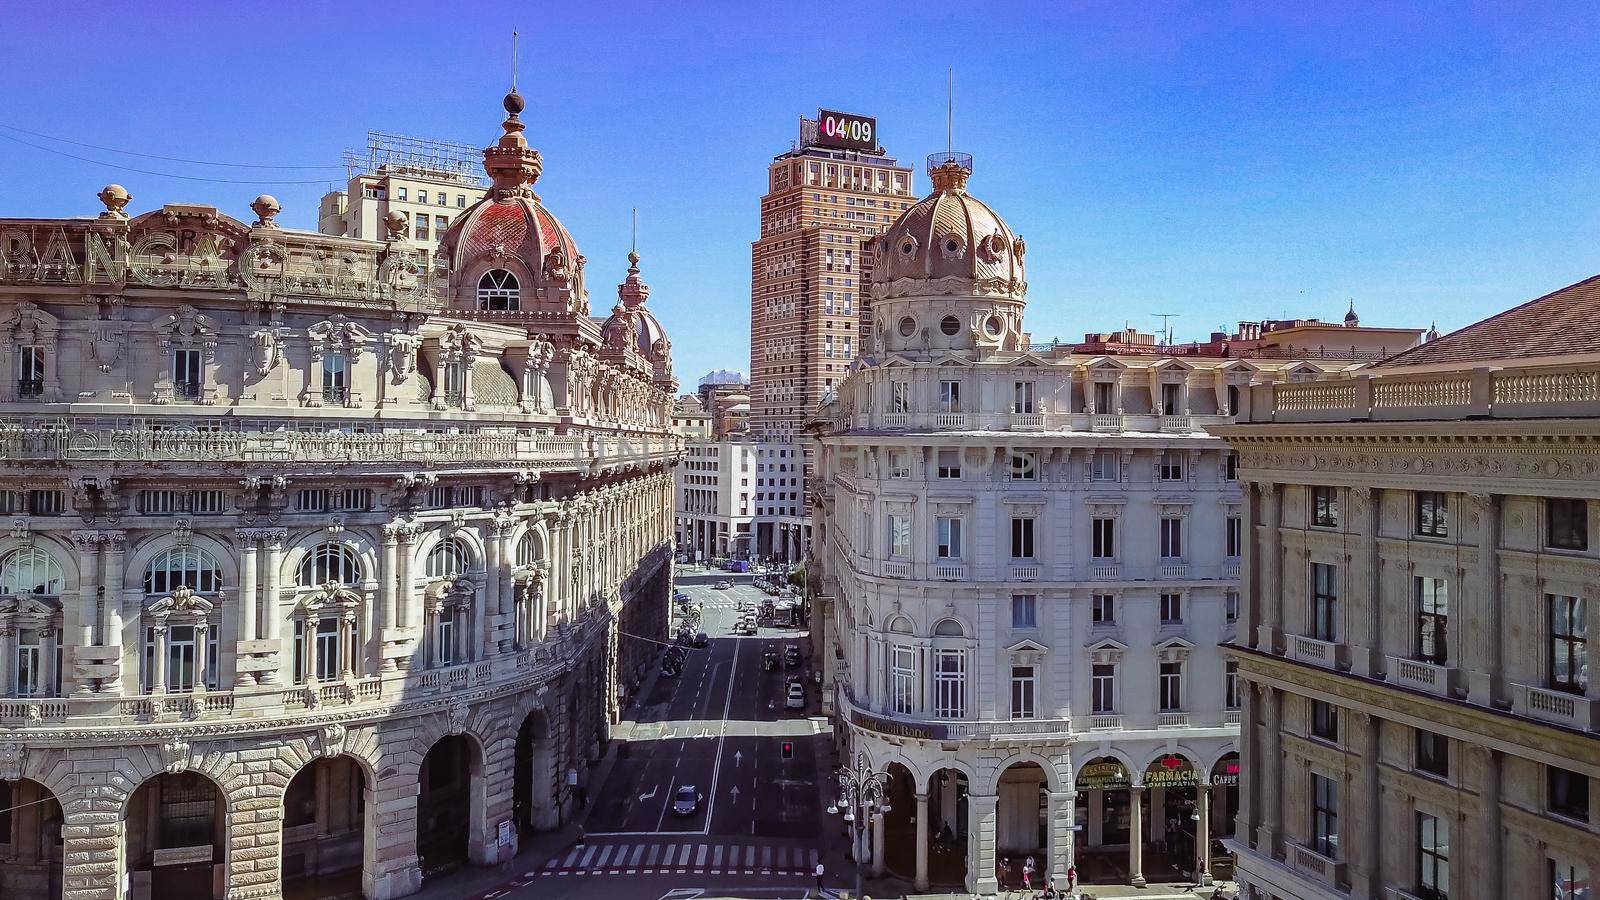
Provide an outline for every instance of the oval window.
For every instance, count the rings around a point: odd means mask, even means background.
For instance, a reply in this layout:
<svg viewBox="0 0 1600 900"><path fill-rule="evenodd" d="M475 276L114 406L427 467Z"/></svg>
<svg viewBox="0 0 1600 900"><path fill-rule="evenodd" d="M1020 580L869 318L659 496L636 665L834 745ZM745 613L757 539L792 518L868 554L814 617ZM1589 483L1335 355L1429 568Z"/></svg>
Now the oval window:
<svg viewBox="0 0 1600 900"><path fill-rule="evenodd" d="M1002 334L1004 327L1003 320L998 316L990 316L985 323L985 331L992 337L997 337Z"/></svg>
<svg viewBox="0 0 1600 900"><path fill-rule="evenodd" d="M915 247L913 243L908 240L902 243L900 250L901 253L908 256L914 252Z"/></svg>
<svg viewBox="0 0 1600 900"><path fill-rule="evenodd" d="M908 316L901 319L899 323L899 331L902 336L907 337L911 337L914 333L916 329L916 324L913 318Z"/></svg>
<svg viewBox="0 0 1600 900"><path fill-rule="evenodd" d="M960 247L959 243L953 239L948 239L946 245L946 252L950 254L954 254L958 252Z"/></svg>
<svg viewBox="0 0 1600 900"><path fill-rule="evenodd" d="M940 328L943 333L948 336L953 336L957 334L960 329L960 323L957 317L953 316L945 316L941 322Z"/></svg>

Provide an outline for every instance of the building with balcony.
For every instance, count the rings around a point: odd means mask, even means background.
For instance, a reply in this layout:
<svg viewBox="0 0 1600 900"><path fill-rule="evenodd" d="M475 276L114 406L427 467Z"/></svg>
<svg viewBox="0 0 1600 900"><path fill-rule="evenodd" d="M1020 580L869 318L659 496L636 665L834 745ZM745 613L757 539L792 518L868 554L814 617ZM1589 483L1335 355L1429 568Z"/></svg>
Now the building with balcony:
<svg viewBox="0 0 1600 900"><path fill-rule="evenodd" d="M1312 381L1350 368L1349 359L1235 358L1222 350L1172 355L1153 343L1095 355L1071 345L1034 345L1023 326L1025 244L995 212L967 192L971 157L943 153L929 159L934 192L904 212L873 247L871 342L811 423L819 467L812 514L819 527L810 562L814 634L840 739L891 776L891 814L875 824L870 859L915 881L993 892L998 859L1011 859L1013 884L1029 854L1058 882L1075 859L1085 879L1133 882L1208 875L1210 836L1229 833L1236 795L1238 710L1233 675L1218 645L1235 635L1243 517L1232 455L1204 426L1231 420L1258 382Z"/></svg>
<svg viewBox="0 0 1600 900"><path fill-rule="evenodd" d="M1238 452L1245 534L1241 621L1228 654L1241 680L1243 785L1235 839L1239 879L1251 900L1481 900L1589 897L1600 863L1600 656L1590 623L1600 577L1600 297L1591 278L1350 375L1306 383L1253 385L1236 424L1211 428Z"/></svg>
<svg viewBox="0 0 1600 900"><path fill-rule="evenodd" d="M757 447L752 441L726 440L691 440L686 442L681 462L675 471L677 494L677 550L686 561L703 562L721 558L750 559L752 549Z"/></svg>
<svg viewBox="0 0 1600 900"><path fill-rule="evenodd" d="M676 438L668 429L674 382L666 337L647 307L635 259L609 318L590 317L583 256L531 189L543 165L522 134L522 97L510 94L502 138L483 153L493 190L457 215L442 243L446 267L424 268L392 211L387 241L284 230L275 199L258 197L249 226L210 205L168 204L130 217L126 190L106 187L100 217L0 220L0 391L0 683L0 809L5 809L0 895L79 900L407 895L440 872L509 859L525 829L554 828L568 813L666 622Z"/></svg>

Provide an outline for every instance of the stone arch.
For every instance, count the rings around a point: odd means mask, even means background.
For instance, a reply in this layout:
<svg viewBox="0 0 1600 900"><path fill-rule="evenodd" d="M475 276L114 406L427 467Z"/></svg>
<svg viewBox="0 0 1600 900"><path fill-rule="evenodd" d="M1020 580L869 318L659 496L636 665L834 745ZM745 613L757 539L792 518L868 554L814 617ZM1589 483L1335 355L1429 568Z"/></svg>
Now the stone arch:
<svg viewBox="0 0 1600 900"><path fill-rule="evenodd" d="M1221 760L1230 754L1236 754L1240 752L1236 743L1230 740L1219 744L1214 753L1201 757L1196 756L1190 757L1198 769L1205 772L1212 771Z"/></svg>
<svg viewBox="0 0 1600 900"><path fill-rule="evenodd" d="M418 573L425 570L427 560L440 544L448 540L456 540L468 555L469 571L481 571L486 564L486 547L477 529L472 527L442 527L426 531L423 538L415 544L413 565Z"/></svg>
<svg viewBox="0 0 1600 900"><path fill-rule="evenodd" d="M277 852L273 856L279 868L277 882L281 888L294 882L297 874L321 882L324 890L373 896L378 873L377 768L373 763L378 751L376 729L364 728L353 734L337 723L328 723L315 734L283 743L267 782L278 790L279 831ZM326 788L314 780L314 815L309 823L296 816L294 785L309 772L330 782ZM362 801L358 809L349 807L353 788L359 790ZM350 785L350 774L360 781L359 785ZM293 834L310 826L311 834Z"/></svg>
<svg viewBox="0 0 1600 900"><path fill-rule="evenodd" d="M16 773L6 772L0 782L0 806L8 810L10 852L0 863L0 896L34 897L55 899L63 897L64 866L62 837L65 825L65 808L62 797L39 780L25 777L10 777Z"/></svg>
<svg viewBox="0 0 1600 900"><path fill-rule="evenodd" d="M62 580L61 590L58 596L71 592L75 593L80 590L80 575L75 549L70 542L60 539L55 532L32 533L26 538L7 536L0 538L0 562L4 562L13 552L34 548L42 550L49 554L60 569Z"/></svg>
<svg viewBox="0 0 1600 900"><path fill-rule="evenodd" d="M433 875L452 871L469 862L485 862L481 855L486 835L486 798L485 778L489 756L488 749L477 736L463 730L450 730L431 742L418 759L416 771L418 797L415 819L418 852L424 880ZM452 825L464 818L464 823Z"/></svg>
<svg viewBox="0 0 1600 900"><path fill-rule="evenodd" d="M1074 784L1084 767L1098 760L1105 759L1112 759L1120 763L1128 774L1130 780L1138 779L1144 769L1134 764L1131 757L1122 748L1106 745L1085 748L1086 756L1080 760L1073 760L1073 776Z"/></svg>
<svg viewBox="0 0 1600 900"><path fill-rule="evenodd" d="M1201 770L1200 761L1205 758L1184 744L1176 744L1170 751L1164 748L1154 749L1150 752L1143 765L1134 772L1142 784L1143 774L1149 766L1166 757L1180 757L1187 761L1197 772Z"/></svg>
<svg viewBox="0 0 1600 900"><path fill-rule="evenodd" d="M940 637L969 639L973 636L973 631L967 622L963 621L963 618L953 613L949 613L941 616L931 624L928 630L928 637ZM939 634L940 629L948 623L960 629L961 633L957 635L953 634Z"/></svg>
<svg viewBox="0 0 1600 900"><path fill-rule="evenodd" d="M458 279L452 286L456 309L480 310L478 299L478 287L485 273L497 269L509 272L516 278L519 288L519 302L518 309L525 312L531 309L536 301L536 281L533 271L519 258L511 254L501 255L481 254L470 260L454 275Z"/></svg>
<svg viewBox="0 0 1600 900"><path fill-rule="evenodd" d="M137 891L141 885L153 896L209 896L215 866L222 866L225 893L235 875L245 875L233 865L233 846L228 836L235 831L242 806L255 799L259 789L238 776L234 766L224 755L214 750L196 754L182 737L174 736L158 747L145 746L124 755L123 764L133 764L124 794L120 797L121 857L129 881ZM206 831L210 832L211 857L200 857L191 851ZM185 860L157 866L156 850L190 850L173 854ZM211 787L209 815L204 805L203 786ZM250 871L270 861L257 860L244 866ZM150 808L150 804L171 802L171 806ZM180 810L189 815L175 816L169 810Z"/></svg>
<svg viewBox="0 0 1600 900"><path fill-rule="evenodd" d="M369 535L358 529L348 530L331 536L325 528L307 531L294 537L286 544L279 573L279 585L297 588L300 568L306 557L318 547L327 543L339 544L352 549L363 574L361 585L365 588L374 588L379 580L379 548Z"/></svg>
<svg viewBox="0 0 1600 900"><path fill-rule="evenodd" d="M964 760L951 755L943 755L934 760L929 760L925 768L924 778L932 779L940 770L947 769L958 772L966 778L970 789L976 794L979 785L984 785L986 781L972 764Z"/></svg>
<svg viewBox="0 0 1600 900"><path fill-rule="evenodd" d="M1030 750L1018 750L994 764L992 778L984 783L985 793L993 794L1006 770L1012 766L1031 763L1037 765L1044 773L1048 790L1055 791L1063 789L1064 780L1055 763L1043 755Z"/></svg>
<svg viewBox="0 0 1600 900"><path fill-rule="evenodd" d="M127 554L123 574L123 584L119 586L106 585L107 590L127 591L136 589L143 596L145 576L149 567L156 557L168 550L182 546L171 534L152 533L150 537L139 543L138 547ZM205 551L216 561L223 587L236 587L238 583L237 559L242 555L230 544L209 535L196 532L189 539L188 546Z"/></svg>
<svg viewBox="0 0 1600 900"><path fill-rule="evenodd" d="M521 549L525 540L532 540L538 551L535 558L547 562L550 558L550 540L547 529L542 519L525 519L513 533L511 541L514 565L521 568L524 564L520 561L522 556Z"/></svg>
<svg viewBox="0 0 1600 900"><path fill-rule="evenodd" d="M554 735L550 714L542 704L525 704L520 701L512 721L518 723L515 738L512 808L517 827L531 831L550 830L559 823L558 792L554 782L559 772L559 742Z"/></svg>

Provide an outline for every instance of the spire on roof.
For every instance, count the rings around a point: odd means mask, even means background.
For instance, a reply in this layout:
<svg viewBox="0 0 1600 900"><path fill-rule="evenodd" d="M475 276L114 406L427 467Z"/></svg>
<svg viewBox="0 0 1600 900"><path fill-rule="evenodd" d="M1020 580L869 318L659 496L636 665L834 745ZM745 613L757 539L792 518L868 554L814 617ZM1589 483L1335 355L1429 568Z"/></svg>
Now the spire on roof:
<svg viewBox="0 0 1600 900"><path fill-rule="evenodd" d="M1351 298L1349 308L1343 320L1345 327L1358 327L1360 323L1359 318L1353 307L1353 300Z"/></svg>

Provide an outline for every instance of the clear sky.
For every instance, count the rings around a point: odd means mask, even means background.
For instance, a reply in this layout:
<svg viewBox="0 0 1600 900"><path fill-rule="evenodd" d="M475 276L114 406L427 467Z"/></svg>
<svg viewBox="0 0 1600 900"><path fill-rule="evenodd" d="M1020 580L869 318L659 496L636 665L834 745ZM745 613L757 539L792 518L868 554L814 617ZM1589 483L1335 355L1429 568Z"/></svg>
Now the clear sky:
<svg viewBox="0 0 1600 900"><path fill-rule="evenodd" d="M1170 311L1180 341L1240 319L1299 314L1337 320L1352 297L1366 324L1457 327L1600 270L1595 124L1600 118L1600 7L1588 4L1218 3L551 3L40 3L0 0L0 124L143 153L237 163L330 167L372 127L486 145L497 136L513 26L523 32L521 77L531 141L546 157L538 190L587 255L593 307L608 309L627 262L629 209L638 206L643 269L686 386L712 367L748 369L750 255L767 162L795 137L797 117L825 106L877 116L883 146L914 165L945 144L945 67L956 67L955 148L976 154L972 189L1029 240L1029 327L1037 341L1131 324L1149 331ZM124 183L138 212L172 201L207 201L242 219L257 192L276 194L287 226L314 228L318 197L344 180L336 169L258 171L194 166L55 144L61 150L140 169L224 179L312 179L316 184L216 184L119 171L0 140L0 216L93 215L103 183Z"/></svg>

